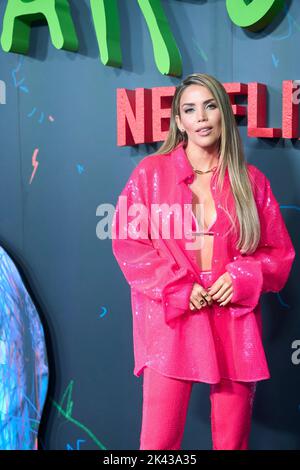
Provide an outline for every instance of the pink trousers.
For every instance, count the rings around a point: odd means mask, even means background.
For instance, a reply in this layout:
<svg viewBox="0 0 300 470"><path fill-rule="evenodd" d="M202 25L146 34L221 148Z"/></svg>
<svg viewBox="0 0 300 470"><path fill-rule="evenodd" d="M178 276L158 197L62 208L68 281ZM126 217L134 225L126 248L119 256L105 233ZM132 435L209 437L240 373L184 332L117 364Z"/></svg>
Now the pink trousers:
<svg viewBox="0 0 300 470"><path fill-rule="evenodd" d="M149 367L145 367L143 382L143 401L142 422L140 438L140 450L180 450L183 436L187 412L193 381L184 380L172 378L162 375ZM213 450L247 450L251 424L252 410L256 386L256 382L236 382L223 378L220 383L210 385L211 419L211 425Z"/></svg>
<svg viewBox="0 0 300 470"><path fill-rule="evenodd" d="M144 367L143 380L143 400L142 423L140 438L140 450L146 449L151 450L180 450L185 424L189 401L192 389L193 381L167 377L148 367ZM253 403L256 389L256 382L240 382L227 379L222 379L219 383L210 385L211 423L213 450L248 450L248 442L250 433ZM210 278L211 271L201 271L200 276L200 283L206 288Z"/></svg>

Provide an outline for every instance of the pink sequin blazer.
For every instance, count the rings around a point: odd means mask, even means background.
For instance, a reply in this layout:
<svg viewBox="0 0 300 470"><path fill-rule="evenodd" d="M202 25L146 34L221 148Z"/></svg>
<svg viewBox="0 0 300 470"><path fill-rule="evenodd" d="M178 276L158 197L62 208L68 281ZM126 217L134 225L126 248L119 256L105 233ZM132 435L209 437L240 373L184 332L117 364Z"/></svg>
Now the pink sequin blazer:
<svg viewBox="0 0 300 470"><path fill-rule="evenodd" d="M227 169L221 195L216 184L216 173L213 173L210 184L218 219L214 223L214 235L212 265L212 283L226 271L231 275L233 286L233 297L226 306L219 306L216 302L194 313L189 308L189 300L193 284L199 281L200 269L196 261L196 248L191 249L189 244L195 240L193 232L197 230L197 220L192 216L192 234L188 230L178 237L171 225L170 236L162 236L162 230L153 223L153 214L160 214L162 219L171 221L170 211L158 208L164 204L180 208L188 214L192 213L192 192L188 185L193 181L194 173L181 142L173 151L165 155L151 155L142 159L133 171L119 197L112 225L112 247L113 253L131 289L134 353L135 360L134 375L139 376L146 365L167 376L216 384L222 378L244 381L266 380L270 375L262 342L262 330L260 297L262 293L280 291L286 284L295 256L295 252L278 204L273 194L268 178L254 165L247 164L261 225L261 242L253 255L243 255L236 248L237 235L230 231L231 221L221 205L228 194L228 207L234 210L234 203ZM218 338L212 326L212 318L218 327ZM138 227L136 222L138 213L143 221ZM148 226L144 223L148 219Z"/></svg>

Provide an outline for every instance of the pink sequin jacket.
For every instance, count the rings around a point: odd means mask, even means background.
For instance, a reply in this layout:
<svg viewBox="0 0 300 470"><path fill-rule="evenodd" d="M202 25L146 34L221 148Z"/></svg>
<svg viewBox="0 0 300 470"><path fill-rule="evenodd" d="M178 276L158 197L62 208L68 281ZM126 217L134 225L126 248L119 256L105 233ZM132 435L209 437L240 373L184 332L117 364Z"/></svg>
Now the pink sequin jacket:
<svg viewBox="0 0 300 470"><path fill-rule="evenodd" d="M129 207L133 204L140 204L140 214L147 207L151 215L150 207L154 204L179 204L182 209L187 208L192 213L192 192L188 185L193 181L194 173L181 142L173 151L165 155L151 155L142 159L133 171L118 199L112 225L112 247L113 253L131 289L131 298L133 321L133 335L135 366L133 375L140 376L145 366L149 366L167 376L215 384L222 378L244 381L266 380L270 375L262 342L262 330L260 297L262 293L280 291L286 283L295 257L295 252L278 204L272 192L269 179L255 166L247 163L248 170L261 224L261 242L253 255L243 255L235 247L236 237L233 232L227 233L231 223L222 206L225 194L229 194L229 209L234 207L227 168L221 195L216 184L216 172L212 175L210 186L217 214L214 229L212 268L213 282L226 271L231 275L233 286L233 297L227 305L219 306L215 301L212 306L206 306L195 313L189 309L189 300L194 282L199 282L200 269L196 261L196 250L185 248L195 237L183 232L180 238L170 231L171 236L166 237L158 230L158 236L151 237L149 227L132 227L131 222L138 212L130 212ZM127 221L125 216L120 217L120 207L129 209ZM194 216L191 231L197 230ZM127 238L119 233L125 230L130 234Z"/></svg>

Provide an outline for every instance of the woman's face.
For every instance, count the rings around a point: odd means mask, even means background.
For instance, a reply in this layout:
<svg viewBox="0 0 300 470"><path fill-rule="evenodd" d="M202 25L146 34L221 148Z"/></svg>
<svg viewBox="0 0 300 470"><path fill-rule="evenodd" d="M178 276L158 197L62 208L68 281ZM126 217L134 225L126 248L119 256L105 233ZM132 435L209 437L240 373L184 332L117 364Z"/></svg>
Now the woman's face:
<svg viewBox="0 0 300 470"><path fill-rule="evenodd" d="M197 85L194 84L187 87L182 94L179 105L180 107L180 114L175 117L177 125L180 130L185 130L187 134L187 139L190 146L198 146L206 149L211 148L212 149L216 147L221 136L221 114L216 102L211 93L205 86Z"/></svg>

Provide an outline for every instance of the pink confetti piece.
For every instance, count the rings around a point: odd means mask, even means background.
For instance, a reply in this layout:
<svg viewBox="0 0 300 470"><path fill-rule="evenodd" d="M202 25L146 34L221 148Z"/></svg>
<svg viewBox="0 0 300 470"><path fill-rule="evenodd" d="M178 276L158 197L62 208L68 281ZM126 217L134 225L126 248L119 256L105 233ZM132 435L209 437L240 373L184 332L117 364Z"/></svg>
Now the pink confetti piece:
<svg viewBox="0 0 300 470"><path fill-rule="evenodd" d="M32 166L34 167L29 183L30 185L34 177L39 164L36 159L38 154L39 150L40 149L36 148L33 153L32 160Z"/></svg>

